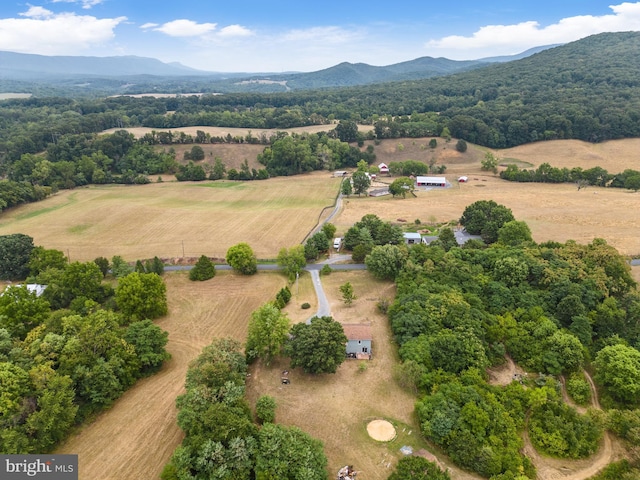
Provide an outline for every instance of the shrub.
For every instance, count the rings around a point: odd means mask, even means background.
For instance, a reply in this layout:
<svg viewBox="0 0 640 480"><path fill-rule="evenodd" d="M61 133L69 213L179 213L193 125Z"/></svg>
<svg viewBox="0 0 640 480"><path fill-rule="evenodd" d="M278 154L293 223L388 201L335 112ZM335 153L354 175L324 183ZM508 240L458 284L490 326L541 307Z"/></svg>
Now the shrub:
<svg viewBox="0 0 640 480"><path fill-rule="evenodd" d="M197 262L194 267L190 270L189 275L189 279L193 281L204 281L210 279L214 277L216 273L214 265L208 257L204 255L202 255Z"/></svg>
<svg viewBox="0 0 640 480"><path fill-rule="evenodd" d="M323 275L329 275L332 271L331 267L327 264L325 264L320 271L320 274Z"/></svg>
<svg viewBox="0 0 640 480"><path fill-rule="evenodd" d="M460 139L456 144L456 147L455 147L458 152L462 153L466 152L467 148L467 144L464 140Z"/></svg>
<svg viewBox="0 0 640 480"><path fill-rule="evenodd" d="M302 310L303 309L309 309L311 307L309 303L306 302L301 305Z"/></svg>
<svg viewBox="0 0 640 480"><path fill-rule="evenodd" d="M281 309L285 307L289 302L291 298L291 293L290 289L286 286L285 285L276 295L276 306Z"/></svg>
<svg viewBox="0 0 640 480"><path fill-rule="evenodd" d="M589 384L581 373L573 373L569 378L566 385L568 395L579 405L587 405L591 399L591 389Z"/></svg>

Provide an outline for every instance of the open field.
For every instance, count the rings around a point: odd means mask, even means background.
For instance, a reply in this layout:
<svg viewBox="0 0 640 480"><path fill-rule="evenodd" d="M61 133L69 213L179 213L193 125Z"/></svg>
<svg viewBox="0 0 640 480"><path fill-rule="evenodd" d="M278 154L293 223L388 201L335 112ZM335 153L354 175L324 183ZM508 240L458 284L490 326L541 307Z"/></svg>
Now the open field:
<svg viewBox="0 0 640 480"><path fill-rule="evenodd" d="M170 314L155 323L169 332L168 350L172 357L158 374L139 381L116 402L111 409L103 413L92 423L86 426L58 449L56 453L73 453L79 456L80 478L96 480L156 479L182 439L182 433L176 422L175 398L182 393L188 364L216 337L232 337L244 343L251 312L267 301L273 299L276 293L287 282L281 274L270 272L252 276L243 276L228 272L219 272L215 278L205 282L190 282L186 272L165 273Z"/></svg>
<svg viewBox="0 0 640 480"><path fill-rule="evenodd" d="M331 178L325 171L291 178L283 177L261 181L243 182L169 182L135 186L101 186L63 191L44 201L17 207L0 215L0 234L23 233L32 236L36 244L68 253L72 261L86 261L101 256L121 255L128 261L156 256L163 258L210 256L223 259L228 248L240 242L249 242L258 258L275 258L281 248L299 243L316 224L323 208L334 203L340 180Z"/></svg>
<svg viewBox="0 0 640 480"><path fill-rule="evenodd" d="M352 197L343 201L343 212L335 222L339 235L344 233L349 227L367 213L374 213L384 220L396 222L400 219L413 222L418 218L422 224L446 222L459 219L466 206L478 200L493 200L510 208L517 220L525 221L532 230L534 240L538 242L553 240L562 242L572 239L580 243L588 243L595 238L604 238L621 253L627 255L640 254L640 194L624 190L592 187L578 191L575 186L566 183L560 185L506 182L492 175L471 176L467 184L458 184L455 179L451 188L416 191L417 198L409 197L403 199L386 196L374 198Z"/></svg>

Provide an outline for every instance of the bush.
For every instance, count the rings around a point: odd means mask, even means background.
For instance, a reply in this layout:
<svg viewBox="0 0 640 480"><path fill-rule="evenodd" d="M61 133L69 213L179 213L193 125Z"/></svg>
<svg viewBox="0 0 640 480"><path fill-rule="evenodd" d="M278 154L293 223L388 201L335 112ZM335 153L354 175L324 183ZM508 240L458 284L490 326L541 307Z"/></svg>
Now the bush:
<svg viewBox="0 0 640 480"><path fill-rule="evenodd" d="M306 302L301 305L302 310L303 309L309 309L311 307L309 303Z"/></svg>
<svg viewBox="0 0 640 480"><path fill-rule="evenodd" d="M189 275L189 279L193 281L205 281L215 277L216 273L215 267L211 260L206 256L202 255L197 262L194 267L190 270Z"/></svg>
<svg viewBox="0 0 640 480"><path fill-rule="evenodd" d="M587 405L591 399L591 389L589 384L581 373L573 373L569 378L566 384L567 393L573 400L573 401L579 405Z"/></svg>
<svg viewBox="0 0 640 480"><path fill-rule="evenodd" d="M285 285L276 295L276 306L280 309L284 308L289 302L291 298L291 293L290 289L286 286Z"/></svg>
<svg viewBox="0 0 640 480"><path fill-rule="evenodd" d="M462 153L466 152L467 148L467 144L464 140L460 139L456 144L456 147L455 147L458 152Z"/></svg>
<svg viewBox="0 0 640 480"><path fill-rule="evenodd" d="M331 267L327 264L325 264L320 271L320 274L323 275L329 275L332 271Z"/></svg>

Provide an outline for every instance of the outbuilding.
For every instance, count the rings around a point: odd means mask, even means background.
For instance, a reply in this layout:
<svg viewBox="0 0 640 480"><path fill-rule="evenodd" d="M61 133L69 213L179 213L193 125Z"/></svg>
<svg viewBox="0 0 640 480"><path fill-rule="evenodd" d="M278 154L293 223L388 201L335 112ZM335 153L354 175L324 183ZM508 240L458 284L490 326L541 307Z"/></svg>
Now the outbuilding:
<svg viewBox="0 0 640 480"><path fill-rule="evenodd" d="M389 174L389 166L384 163L380 163L378 166L378 167L380 174Z"/></svg>
<svg viewBox="0 0 640 480"><path fill-rule="evenodd" d="M416 176L416 186L441 187L446 187L447 183L446 178L444 177Z"/></svg>
<svg viewBox="0 0 640 480"><path fill-rule="evenodd" d="M420 233L410 232L404 232L403 235L405 243L405 244L410 245L420 244L422 241L422 237Z"/></svg>
<svg viewBox="0 0 640 480"><path fill-rule="evenodd" d="M343 324L343 329L348 340L346 346L346 354L348 358L365 359L371 359L372 353L372 337L371 326L370 322L365 324Z"/></svg>

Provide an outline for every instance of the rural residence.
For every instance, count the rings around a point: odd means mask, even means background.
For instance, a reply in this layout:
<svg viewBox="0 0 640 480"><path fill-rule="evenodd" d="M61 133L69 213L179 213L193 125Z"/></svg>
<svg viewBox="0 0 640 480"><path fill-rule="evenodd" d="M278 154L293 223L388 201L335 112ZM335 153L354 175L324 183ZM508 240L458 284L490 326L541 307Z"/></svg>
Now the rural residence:
<svg viewBox="0 0 640 480"><path fill-rule="evenodd" d="M404 232L403 235L405 243L405 244L409 245L413 245L422 243L422 236L420 233L410 232Z"/></svg>
<svg viewBox="0 0 640 480"><path fill-rule="evenodd" d="M346 345L346 354L348 358L363 359L371 359L372 355L372 350L371 346L372 342L371 323L366 324L343 324L343 329L348 341Z"/></svg>
<svg viewBox="0 0 640 480"><path fill-rule="evenodd" d="M385 163L381 163L378 165L379 173L382 174L389 174L389 167Z"/></svg>

